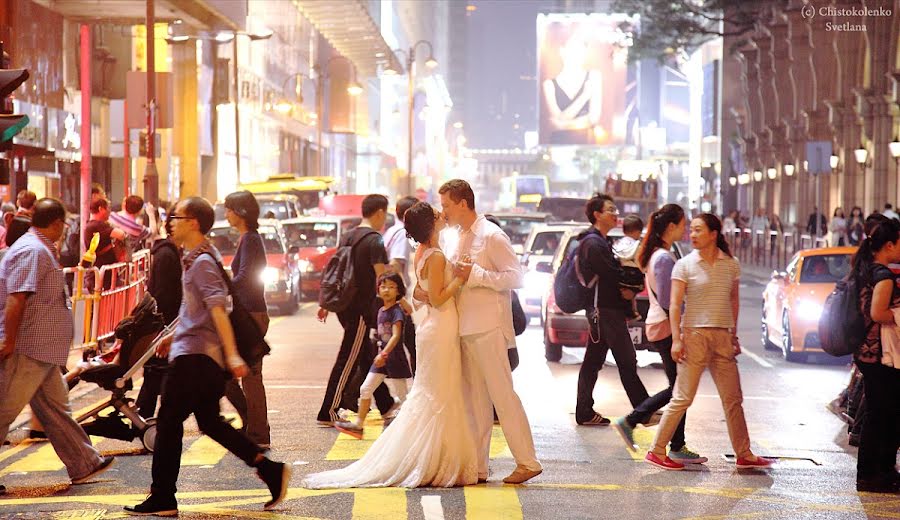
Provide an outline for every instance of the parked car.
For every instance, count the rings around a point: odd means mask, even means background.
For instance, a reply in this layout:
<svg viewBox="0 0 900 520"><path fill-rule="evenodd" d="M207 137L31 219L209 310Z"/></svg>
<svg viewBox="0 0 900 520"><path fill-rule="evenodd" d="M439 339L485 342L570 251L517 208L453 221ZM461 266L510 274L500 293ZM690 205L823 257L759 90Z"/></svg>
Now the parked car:
<svg viewBox="0 0 900 520"><path fill-rule="evenodd" d="M335 253L343 234L359 225L361 218L357 216L309 216L283 221L282 225L285 231L288 246L298 265L299 271L302 275L301 290L303 298L317 300L323 272L328 262Z"/></svg>
<svg viewBox="0 0 900 520"><path fill-rule="evenodd" d="M270 218L281 220L296 218L303 215L300 199L296 195L288 194L256 194L255 196L260 206L260 219ZM225 221L225 209L223 201L215 204L215 218L217 222L221 221Z"/></svg>
<svg viewBox="0 0 900 520"><path fill-rule="evenodd" d="M532 229L537 225L545 223L549 215L542 213L528 213L498 212L489 214L495 217L500 223L501 227L510 239L514 249L519 256L525 252L525 243L530 234Z"/></svg>
<svg viewBox="0 0 900 520"><path fill-rule="evenodd" d="M549 361L560 361L562 354L562 347L586 348L589 340L589 322L583 310L573 314L565 313L556 306L553 285L553 281L563 261L569 253L577 248L579 241L577 237L585 228L567 229L561 240L560 246L551 262L541 262L536 265L536 270L551 275L542 304L542 320L544 332L545 358ZM650 345L645 332L645 321L649 308L649 300L646 290L636 296L636 307L642 318L628 321L628 330L636 350L650 350ZM608 235L611 246L624 236L621 228L615 228ZM672 246L675 257L682 258L681 247L677 243Z"/></svg>
<svg viewBox="0 0 900 520"><path fill-rule="evenodd" d="M267 305L278 309L281 313L290 314L296 311L300 300L301 274L293 255L289 253L284 231L280 221L272 219L259 220L258 231L262 238L266 254L267 268L260 274L265 285L265 296ZM240 235L237 231L227 224L216 224L209 233L209 238L221 254L225 265L230 264L236 251Z"/></svg>
<svg viewBox="0 0 900 520"><path fill-rule="evenodd" d="M783 272L775 270L763 293L761 329L763 346L767 349L780 349L785 359L794 362L804 362L810 353L823 353L818 338L818 324L826 298L833 290L837 281L841 280L850 271L852 255L856 252L856 247L831 247L804 250L796 253Z"/></svg>
<svg viewBox="0 0 900 520"><path fill-rule="evenodd" d="M525 285L519 292L519 298L527 318L542 317L541 306L547 287L551 280L551 274L536 271L536 265L541 262L551 262L557 250L566 231L577 228L584 229L584 224L572 222L571 223L549 224L539 224L533 227L524 245L524 253L521 259L525 275Z"/></svg>

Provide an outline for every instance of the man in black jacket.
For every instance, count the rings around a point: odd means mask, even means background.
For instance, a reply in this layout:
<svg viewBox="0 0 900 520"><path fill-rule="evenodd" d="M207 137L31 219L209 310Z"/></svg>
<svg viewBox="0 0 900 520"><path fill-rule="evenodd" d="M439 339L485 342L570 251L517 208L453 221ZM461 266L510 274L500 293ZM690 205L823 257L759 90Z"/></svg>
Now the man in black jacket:
<svg viewBox="0 0 900 520"><path fill-rule="evenodd" d="M157 307L167 325L177 318L182 301L182 274L181 253L178 247L169 237L171 233L171 220L167 220L159 238L154 243L151 250L152 267L148 280L148 292L156 299ZM144 381L136 401L138 412L144 418L155 417L157 404L168 363L165 359L154 356L144 366ZM174 207L170 209L169 214L174 211Z"/></svg>
<svg viewBox="0 0 900 520"><path fill-rule="evenodd" d="M593 391L599 374L610 348L616 361L622 383L632 405L636 406L648 398L648 393L638 376L636 354L626 325L625 300L635 297L633 292L620 288L622 269L615 257L607 238L608 232L616 226L619 213L612 196L597 193L586 203L585 214L593 226L577 238L584 243L579 260L584 279L595 283L598 291L596 309L592 298L587 308L591 331L590 338L579 374L576 410L576 421L579 425L592 426L605 426L610 424L610 420L593 410Z"/></svg>

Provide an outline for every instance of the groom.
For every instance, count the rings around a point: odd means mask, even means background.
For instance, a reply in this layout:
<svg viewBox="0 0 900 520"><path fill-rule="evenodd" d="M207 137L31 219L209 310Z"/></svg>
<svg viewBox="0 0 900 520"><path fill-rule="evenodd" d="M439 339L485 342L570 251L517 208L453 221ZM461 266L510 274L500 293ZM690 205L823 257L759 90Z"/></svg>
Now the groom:
<svg viewBox="0 0 900 520"><path fill-rule="evenodd" d="M455 264L454 273L466 281L457 298L462 354L463 379L468 390L467 401L469 413L474 422L479 452L478 482L487 481L490 443L493 423L493 404L517 467L503 482L511 484L520 484L540 474L542 468L536 457L530 426L522 404L514 389L506 348L515 346L510 291L523 286L523 275L520 264L508 238L500 229L475 212L474 192L465 180L455 179L444 183L439 190L444 216L451 225L460 227L459 242L445 251L446 257Z"/></svg>

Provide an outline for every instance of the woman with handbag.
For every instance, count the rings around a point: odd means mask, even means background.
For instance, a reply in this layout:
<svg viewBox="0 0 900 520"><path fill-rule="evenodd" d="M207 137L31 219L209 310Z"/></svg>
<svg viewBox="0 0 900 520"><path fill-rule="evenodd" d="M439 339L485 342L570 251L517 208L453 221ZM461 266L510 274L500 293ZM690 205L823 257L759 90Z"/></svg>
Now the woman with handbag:
<svg viewBox="0 0 900 520"><path fill-rule="evenodd" d="M224 204L226 218L231 226L240 233L238 244L231 266L234 295L255 320L264 336L268 330L269 320L264 294L265 288L261 275L267 264L263 240L257 230L260 208L255 196L248 191L238 191L227 196ZM270 430L267 418L267 404L262 372L262 359L250 367L250 373L238 381L233 379L227 384L225 395L235 408L242 420L243 428L249 438L265 449L270 446Z"/></svg>
<svg viewBox="0 0 900 520"><path fill-rule="evenodd" d="M669 384L667 388L646 399L629 414L616 420L613 425L631 451L637 451L633 433L638 424L652 425L653 416L671 400L677 375L677 365L671 355L673 341L668 308L672 281L671 276L676 260L671 250L672 244L683 236L686 224L685 212L677 204L667 204L650 215L648 231L637 255L640 266L645 271L650 305L646 321L646 333L653 350L659 352ZM685 442L685 416L678 425L670 443L670 457L678 462L698 464L705 463L708 459L688 449Z"/></svg>

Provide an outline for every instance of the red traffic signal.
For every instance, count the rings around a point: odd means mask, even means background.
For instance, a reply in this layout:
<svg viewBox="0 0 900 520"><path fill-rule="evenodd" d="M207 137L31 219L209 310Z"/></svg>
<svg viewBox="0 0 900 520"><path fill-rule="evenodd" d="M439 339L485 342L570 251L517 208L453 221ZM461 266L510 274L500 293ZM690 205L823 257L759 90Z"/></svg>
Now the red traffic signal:
<svg viewBox="0 0 900 520"><path fill-rule="evenodd" d="M0 69L0 98L4 98L10 95L17 88L29 78L29 74L27 69Z"/></svg>

